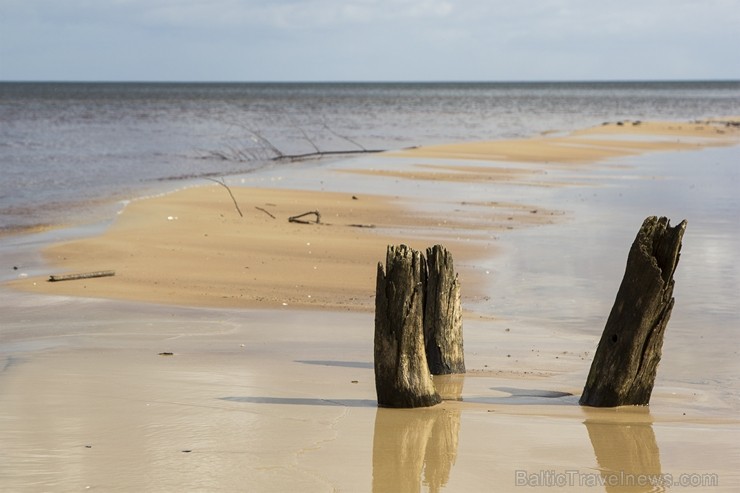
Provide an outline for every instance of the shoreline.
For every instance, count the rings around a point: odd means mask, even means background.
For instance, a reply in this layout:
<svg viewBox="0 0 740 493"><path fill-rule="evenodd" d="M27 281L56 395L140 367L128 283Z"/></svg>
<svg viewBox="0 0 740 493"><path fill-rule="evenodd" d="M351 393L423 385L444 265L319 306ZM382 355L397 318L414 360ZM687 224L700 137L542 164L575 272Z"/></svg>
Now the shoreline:
<svg viewBox="0 0 740 493"><path fill-rule="evenodd" d="M548 210L535 203L466 199L465 183L551 187L578 186L579 176L562 173L602 163L605 159L648 152L686 150L740 143L740 129L725 123L642 122L638 124L606 125L582 130L563 137L441 145L390 152L370 157L372 167L343 167L311 170L326 175L320 186L341 174L385 180L385 185L356 185L343 193L322 191L310 186L303 190L246 187L231 182L229 191L218 185L192 187L131 201L102 235L46 247L43 254L52 274L113 270L117 274L112 278L49 284L43 277L34 276L10 282L11 287L37 293L114 298L184 305L279 308L287 306L371 310L376 263L384 259L385 245L402 242L421 250L442 241L458 259L469 300L483 297L482 277L474 261L491 255L496 249L495 235L509 230L563 221L564 211ZM397 181L436 182L449 188L445 201L432 194L417 196ZM320 224L286 223L288 217L318 210L325 220ZM245 218L236 215L235 204L245 207ZM476 165L453 163L450 159L474 160ZM381 197L371 191L384 188L392 193ZM678 140L662 140L666 134Z"/></svg>
<svg viewBox="0 0 740 493"><path fill-rule="evenodd" d="M707 318L700 334L679 309L691 300L679 292L650 408L585 409L576 404L637 226L631 214L618 215L596 197L621 195L617 182L636 190L661 180L640 174L625 161L588 163L498 162L499 145L481 144L471 162L461 146L445 147L431 158L422 149L317 167L226 179L245 217L240 218L225 188L214 184L132 201L103 233L50 245L46 255L67 258L48 273L116 268L116 277L48 284L41 275L4 284L6 309L0 358L0 458L10 471L0 484L10 489L96 489L111 491L166 489L285 491L484 490L494 483L504 491L521 491L515 471L525 471L531 483L544 471L576 471L571 491L594 491L585 481L605 480L613 472L650 476L696 474L720 481L711 491L735 491L740 485L735 466L740 457L737 439L738 367L731 343L715 346L708 341L735 333ZM376 408L372 364L372 301L376 263L384 258L386 243L409 240L419 249L441 242L451 250L462 280L467 375L440 383L446 394L461 399L427 409L389 410ZM610 220L615 236L591 239L583 232L578 250L560 238ZM687 243L677 285L690 284L692 261L702 249ZM319 209L323 224L289 224L288 217ZM551 266L568 262L582 266L590 282L584 282L579 271L549 272ZM243 300L269 289L270 300ZM551 490L550 484L528 484L534 492ZM606 491L629 492L635 489L620 483Z"/></svg>

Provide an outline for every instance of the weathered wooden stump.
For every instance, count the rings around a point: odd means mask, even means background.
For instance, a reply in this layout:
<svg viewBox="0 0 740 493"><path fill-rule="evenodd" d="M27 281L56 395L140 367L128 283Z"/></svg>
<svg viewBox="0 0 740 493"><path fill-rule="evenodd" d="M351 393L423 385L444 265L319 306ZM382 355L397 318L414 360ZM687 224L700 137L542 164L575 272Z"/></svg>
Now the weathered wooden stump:
<svg viewBox="0 0 740 493"><path fill-rule="evenodd" d="M465 373L462 326L462 314L460 294L460 284L454 268L452 256L443 246L436 245L427 249L427 278L424 321L424 333L427 359L431 373L437 375Z"/></svg>
<svg viewBox="0 0 740 493"><path fill-rule="evenodd" d="M683 221L675 227L671 227L668 218L651 216L645 219L629 252L625 273L595 355L580 402L581 406L610 407L625 405L648 405L650 399L660 358L664 334L674 303L673 293L674 285L673 275L679 259L682 239L687 223Z"/></svg>
<svg viewBox="0 0 740 493"><path fill-rule="evenodd" d="M377 275L374 349L374 359L376 390L379 406L405 408L432 406L442 401L436 391L429 371L424 344L423 323L426 265L423 255L404 245L387 247L386 270L379 262Z"/></svg>

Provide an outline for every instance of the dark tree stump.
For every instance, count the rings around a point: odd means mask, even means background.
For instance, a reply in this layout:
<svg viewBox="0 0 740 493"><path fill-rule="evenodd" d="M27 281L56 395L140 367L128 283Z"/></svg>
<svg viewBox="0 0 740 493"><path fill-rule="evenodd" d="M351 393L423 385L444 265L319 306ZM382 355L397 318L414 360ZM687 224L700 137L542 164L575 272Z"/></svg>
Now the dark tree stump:
<svg viewBox="0 0 740 493"><path fill-rule="evenodd" d="M442 401L436 391L429 370L425 352L423 328L424 297L426 270L425 260L420 253L402 245L398 247L388 246L385 270L379 262L377 274L374 348L374 359L376 390L379 407L409 408L431 406Z"/></svg>
<svg viewBox="0 0 740 493"><path fill-rule="evenodd" d="M462 314L460 294L460 283L454 269L452 255L442 246L436 245L427 249L427 281L424 320L424 333L427 359L431 373L437 375L465 373L462 327Z"/></svg>
<svg viewBox="0 0 740 493"><path fill-rule="evenodd" d="M664 334L674 303L673 293L674 285L673 275L679 259L682 239L687 223L683 221L675 227L671 227L668 218L651 216L645 219L629 252L625 273L596 352L580 402L581 406L612 407L624 405L648 405L661 355Z"/></svg>

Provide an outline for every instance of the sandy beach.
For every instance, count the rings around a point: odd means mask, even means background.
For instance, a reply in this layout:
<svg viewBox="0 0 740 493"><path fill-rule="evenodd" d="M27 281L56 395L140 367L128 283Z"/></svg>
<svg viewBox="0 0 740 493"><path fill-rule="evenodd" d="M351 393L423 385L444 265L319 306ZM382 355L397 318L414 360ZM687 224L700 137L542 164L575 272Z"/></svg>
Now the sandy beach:
<svg viewBox="0 0 740 493"><path fill-rule="evenodd" d="M517 276L511 259L520 242L542 230L556 240L583 211L597 211L597 204L575 207L547 198L553 189L579 196L624 180L650 181L624 163L626 158L738 147L738 117L702 122L615 122L565 135L548 135L526 140L449 144L401 150L304 170L225 179L228 188L211 182L129 202L102 234L64 239L44 248L42 268L2 286L7 309L0 362L1 487L11 491L603 491L736 491L740 486L740 422L737 395L706 384L718 375L737 384L737 347L730 342L713 355L691 351L690 320L678 318L649 408L590 409L576 405L604 322L594 319L588 302L568 308L585 319L570 332L545 317L537 299L524 300L532 314L502 315L507 299L493 295L492 285ZM441 242L452 252L462 281L467 375L437 379L448 400L434 408L417 410L377 409L372 366L373 311L376 267L389 243L422 249ZM618 225L629 232L614 242L616 272L593 310L607 316L638 223ZM48 275L113 270L112 277L50 283ZM576 299L576 283L548 286L557 295ZM543 244L541 261L557 264L559 255ZM601 247L583 241L583 259ZM314 210L304 218L306 225L288 219Z"/></svg>
<svg viewBox="0 0 740 493"><path fill-rule="evenodd" d="M375 264L384 258L385 245L402 243L420 249L443 242L465 266L483 257L494 255L496 247L490 235L511 229L556 223L564 211L549 210L536 203L464 200L451 193L447 198L368 194L360 185L343 193L321 191L234 186L233 190L213 184L131 202L104 235L58 244L44 250L44 256L55 272L68 273L114 270L114 277L78 282L48 283L46 277L33 277L14 283L14 287L39 293L99 297L185 305L272 308L284 306L369 310L373 308ZM720 123L626 123L590 128L567 136L511 141L456 144L410 149L381 156L378 168L350 168L335 170L342 173L418 181L504 183L542 187L579 185L577 169L610 158L649 152L674 151L737 144L740 130ZM481 296L474 269L461 269L469 295ZM413 159L412 166L382 168L383 157ZM309 224L290 222L289 218L313 211L320 212L300 218ZM554 180L546 173L565 170L566 180ZM456 163L419 163L414 160L464 160ZM465 160L476 160L476 165L465 164Z"/></svg>
<svg viewBox="0 0 740 493"><path fill-rule="evenodd" d="M441 240L456 251L462 261L471 261L495 246L471 246L469 240L508 228L532 226L557 221L556 213L521 204L458 204L458 214L442 218L438 215L412 211L410 200L399 197L243 187L233 188L236 203L245 210L241 218L224 186L214 185L186 189L173 194L138 200L129 205L105 235L56 245L44 251L45 258L65 272L115 270L116 276L80 282L47 283L45 278L31 278L13 284L22 289L51 294L101 297L195 306L273 308L286 306L368 311L373 308L375 266L384 256L386 245L405 242L420 250ZM290 222L289 217L319 210L319 224L315 213L299 219L309 224ZM443 229L439 236L432 237L430 230ZM462 272L474 279L475 272Z"/></svg>

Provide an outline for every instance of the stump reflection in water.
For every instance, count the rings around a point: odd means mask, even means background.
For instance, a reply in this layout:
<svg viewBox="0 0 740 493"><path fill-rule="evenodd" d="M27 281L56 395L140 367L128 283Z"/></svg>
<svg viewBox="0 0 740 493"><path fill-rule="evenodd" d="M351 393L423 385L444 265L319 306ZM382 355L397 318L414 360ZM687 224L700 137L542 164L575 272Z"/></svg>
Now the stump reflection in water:
<svg viewBox="0 0 740 493"><path fill-rule="evenodd" d="M420 492L423 483L432 492L438 492L447 484L453 466L456 461L461 410L441 407L432 408L402 409L377 408L373 445L373 492L380 493L391 492Z"/></svg>
<svg viewBox="0 0 740 493"><path fill-rule="evenodd" d="M637 493L657 491L664 491L661 473L660 455L651 421L615 422L588 419L585 423L599 468L604 487L607 493Z"/></svg>

